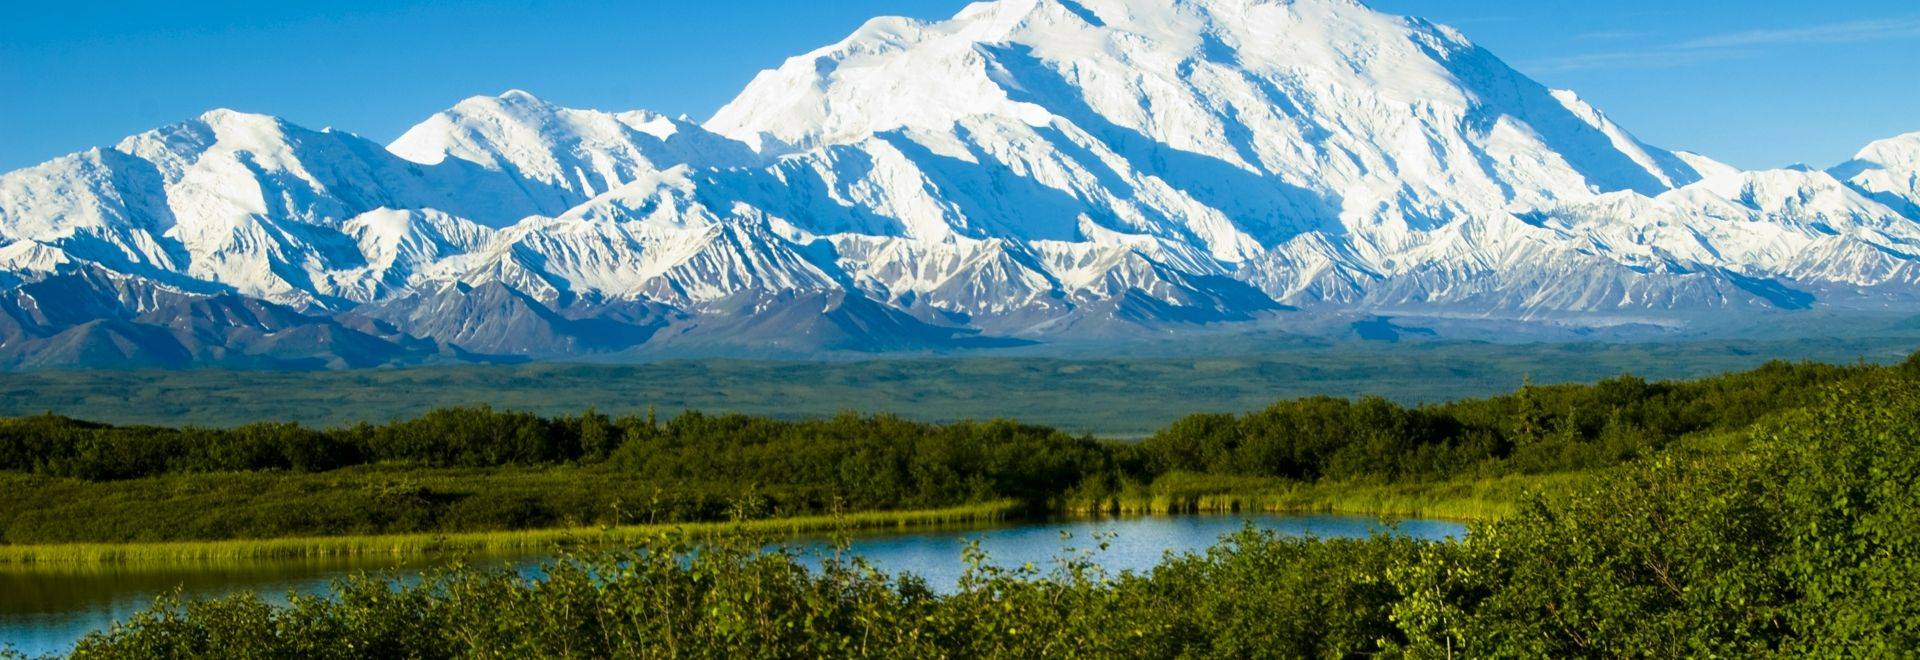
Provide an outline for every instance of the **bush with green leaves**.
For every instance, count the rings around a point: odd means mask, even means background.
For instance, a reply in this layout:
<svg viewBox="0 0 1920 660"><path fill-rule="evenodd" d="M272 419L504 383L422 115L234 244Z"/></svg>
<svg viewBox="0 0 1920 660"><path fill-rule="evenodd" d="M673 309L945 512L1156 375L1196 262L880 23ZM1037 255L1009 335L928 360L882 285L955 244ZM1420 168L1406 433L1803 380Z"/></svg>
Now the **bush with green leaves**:
<svg viewBox="0 0 1920 660"><path fill-rule="evenodd" d="M1513 517L1478 525L1460 542L1424 542L1386 536L1353 541L1294 539L1248 530L1201 554L1170 557L1148 573L1108 574L1087 555L1069 555L1051 570L997 570L970 551L971 568L956 590L944 593L911 576L885 576L853 558L829 558L816 570L787 552L762 552L758 540L704 542L696 552L685 539L663 538L641 550L553 563L538 577L455 568L406 585L377 577L343 582L331 598L301 597L280 608L246 596L201 603L167 602L81 644L80 654L93 657L212 655L239 657L1332 657L1379 654L1416 657L1707 656L1898 656L1920 646L1920 485L1920 384L1893 372L1820 392L1809 409L1755 427L1747 451L1731 454L1670 450L1612 473L1575 494L1533 500Z"/></svg>
<svg viewBox="0 0 1920 660"><path fill-rule="evenodd" d="M1418 652L1510 656L1610 655L1741 656L1760 654L1883 656L1920 648L1920 540L1920 383L1887 373L1866 383L1827 390L1816 406L1755 429L1750 453L1731 455L1667 455L1624 469L1597 487L1551 502L1536 500L1519 515L1478 529L1462 543L1427 547L1421 561L1397 570L1397 580L1409 595L1394 611Z"/></svg>

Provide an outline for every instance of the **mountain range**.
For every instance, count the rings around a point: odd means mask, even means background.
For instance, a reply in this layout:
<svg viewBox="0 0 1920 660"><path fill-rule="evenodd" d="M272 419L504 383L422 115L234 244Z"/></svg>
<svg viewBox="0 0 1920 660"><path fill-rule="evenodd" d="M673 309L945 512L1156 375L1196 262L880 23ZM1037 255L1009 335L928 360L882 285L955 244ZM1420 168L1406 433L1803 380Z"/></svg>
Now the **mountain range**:
<svg viewBox="0 0 1920 660"><path fill-rule="evenodd" d="M845 39L765 71L707 121L560 107L519 91L462 100L385 146L342 131L305 129L274 117L221 110L0 177L0 366L345 368L421 362L711 354L792 355L945 351L1143 338L1279 327L1350 329L1386 316L1516 328L1685 327L1702 319L1769 318L1798 311L1900 311L1920 302L1920 132L1875 143L1836 167L1749 171L1644 143L1572 92L1544 87L1445 25L1380 13L1352 0L997 0L973 4L946 21L876 18Z"/></svg>

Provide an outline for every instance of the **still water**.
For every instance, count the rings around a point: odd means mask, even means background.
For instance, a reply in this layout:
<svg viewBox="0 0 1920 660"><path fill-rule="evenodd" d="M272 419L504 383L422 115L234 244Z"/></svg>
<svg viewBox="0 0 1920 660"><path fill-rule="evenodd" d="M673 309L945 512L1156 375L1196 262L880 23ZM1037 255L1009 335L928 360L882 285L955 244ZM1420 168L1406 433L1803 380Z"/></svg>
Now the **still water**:
<svg viewBox="0 0 1920 660"><path fill-rule="evenodd" d="M1166 553L1199 552L1250 523L1286 535L1312 535L1324 538L1361 537L1384 531L1425 539L1460 537L1465 527L1451 522L1412 520L1389 525L1371 517L1226 515L1081 520L972 529L922 531L855 538L851 550L885 572L919 574L937 588L952 589L964 568L960 558L966 545L977 540L994 565L1012 569L1030 564L1044 571L1068 554L1092 552L1104 538L1108 549L1091 557L1112 572L1151 569ZM164 568L92 567L81 569L0 569L0 648L36 655L64 653L85 634L105 628L147 607L156 595L177 589L189 597L212 597L248 591L283 600L286 592L323 593L332 580L360 571L394 571L403 576L448 560L422 559L408 562L353 560L206 564ZM544 556L496 556L465 559L473 565L510 566L531 577ZM826 542L801 540L793 546L813 554L827 551Z"/></svg>

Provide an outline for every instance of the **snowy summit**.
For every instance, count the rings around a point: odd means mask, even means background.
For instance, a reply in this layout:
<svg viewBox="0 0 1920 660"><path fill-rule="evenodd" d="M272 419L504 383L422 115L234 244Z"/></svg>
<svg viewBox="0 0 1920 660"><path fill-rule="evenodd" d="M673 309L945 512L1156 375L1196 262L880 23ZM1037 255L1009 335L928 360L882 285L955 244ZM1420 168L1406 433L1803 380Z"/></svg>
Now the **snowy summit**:
<svg viewBox="0 0 1920 660"><path fill-rule="evenodd" d="M1546 89L1447 26L1379 13L1351 0L999 0L973 4L945 22L875 18L849 37L764 72L705 124L641 111L614 113L559 107L518 91L464 100L387 144L224 110L0 177L0 363L16 366L229 364L355 366L417 360L691 350L751 353L924 350L1160 335L1189 328L1338 327L1316 321L1391 315L1579 328L1648 323L1679 328L1706 315L1877 309L1920 299L1920 133L1881 141L1831 170L1746 171L1644 143L1571 91Z"/></svg>

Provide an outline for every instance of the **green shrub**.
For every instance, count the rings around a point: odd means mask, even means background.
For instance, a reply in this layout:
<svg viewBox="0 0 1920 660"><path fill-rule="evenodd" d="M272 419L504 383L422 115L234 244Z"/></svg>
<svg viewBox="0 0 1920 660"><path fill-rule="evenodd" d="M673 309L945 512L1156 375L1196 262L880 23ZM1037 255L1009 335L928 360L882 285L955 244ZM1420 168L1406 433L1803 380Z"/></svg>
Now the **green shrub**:
<svg viewBox="0 0 1920 660"><path fill-rule="evenodd" d="M1757 426L1742 454L1660 455L1595 478L1567 497L1535 498L1513 516L1479 526L1459 542L1425 542L1389 537L1352 541L1290 539L1248 530L1202 554L1170 557L1149 573L1109 574L1082 555L1068 555L1050 570L990 568L974 550L957 592L938 593L911 576L885 576L855 560L829 559L816 571L786 552L763 552L756 538L690 548L683 539L660 537L636 551L558 561L538 580L504 572L451 569L406 586L380 577L343 582L333 598L296 598L290 606L272 608L250 595L202 603L166 602L80 644L86 656L395 657L1335 657L1379 654L1420 657L1756 656L1899 656L1920 644L1920 412L1920 384L1889 373L1823 391L1808 409Z"/></svg>

